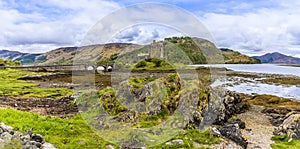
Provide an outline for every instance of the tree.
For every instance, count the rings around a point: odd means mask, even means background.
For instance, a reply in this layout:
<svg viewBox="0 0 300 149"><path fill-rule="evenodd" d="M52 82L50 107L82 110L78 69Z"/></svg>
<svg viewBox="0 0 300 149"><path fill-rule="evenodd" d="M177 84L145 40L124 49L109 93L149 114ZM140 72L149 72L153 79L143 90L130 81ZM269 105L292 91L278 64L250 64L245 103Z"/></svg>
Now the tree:
<svg viewBox="0 0 300 149"><path fill-rule="evenodd" d="M14 61L14 65L17 66L21 66L23 64L19 61Z"/></svg>

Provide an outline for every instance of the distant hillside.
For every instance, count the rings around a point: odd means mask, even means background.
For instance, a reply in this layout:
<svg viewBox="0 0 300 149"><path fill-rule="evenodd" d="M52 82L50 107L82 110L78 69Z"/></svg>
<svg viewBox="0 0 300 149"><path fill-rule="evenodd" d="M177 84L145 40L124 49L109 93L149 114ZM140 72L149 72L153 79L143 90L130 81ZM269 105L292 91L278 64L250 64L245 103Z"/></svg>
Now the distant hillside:
<svg viewBox="0 0 300 149"><path fill-rule="evenodd" d="M260 63L262 62L258 59L250 57L246 55L242 54L237 51L234 51L230 49L224 48L220 48L220 49L222 52L224 58L224 62L227 64L255 64Z"/></svg>
<svg viewBox="0 0 300 149"><path fill-rule="evenodd" d="M238 52L228 49L224 49L219 50L214 44L207 40L199 38L183 37L173 37L169 38L166 38L162 41L154 42L148 45L140 45L128 43L114 43L94 45L79 47L63 47L41 54L31 54L14 51L2 50L0 53L0 58L15 60L20 60L23 64L46 65L58 65L62 64L85 63L114 63L118 57L120 65L136 62L140 59L146 58L153 54L155 58L161 55L167 56L167 61L174 63L196 64L217 63L222 63L223 61L222 56L218 55L223 55L225 63L260 63L260 61L254 58L249 57ZM153 50L153 46L157 47L157 51ZM159 51L160 47L163 47L164 51ZM191 60L187 60L186 56L190 59ZM204 56L209 54L209 57Z"/></svg>
<svg viewBox="0 0 300 149"><path fill-rule="evenodd" d="M0 50L0 58L4 59L5 60L20 61L21 63L26 65L27 64L31 64L35 62L40 62L39 58L38 57L42 54L34 54L24 53L16 51L2 50Z"/></svg>
<svg viewBox="0 0 300 149"><path fill-rule="evenodd" d="M162 58L170 63L196 64L205 64L210 62L215 63L222 62L218 55L222 55L220 51L214 44L207 40L199 38L183 37L173 37L169 38L166 38L162 41L155 41L148 45L146 45L141 48L128 53L123 54L119 55L119 62L124 63L122 64L136 62L144 58L151 57ZM209 57L204 56L209 54Z"/></svg>
<svg viewBox="0 0 300 149"><path fill-rule="evenodd" d="M300 64L300 58L296 58L296 57L289 56L276 52L272 53L268 53L264 55L260 56L252 56L255 58L260 59L262 63L266 63L283 64Z"/></svg>
<svg viewBox="0 0 300 149"><path fill-rule="evenodd" d="M140 48L143 46L127 43L111 43L109 44L104 44L94 45L79 47L65 47L56 49L43 54L42 55L45 59L46 60L38 64L40 65L44 65L63 64L84 63L109 63L114 61L117 57L115 56L123 52L129 52L136 49ZM73 61L75 58L75 62Z"/></svg>

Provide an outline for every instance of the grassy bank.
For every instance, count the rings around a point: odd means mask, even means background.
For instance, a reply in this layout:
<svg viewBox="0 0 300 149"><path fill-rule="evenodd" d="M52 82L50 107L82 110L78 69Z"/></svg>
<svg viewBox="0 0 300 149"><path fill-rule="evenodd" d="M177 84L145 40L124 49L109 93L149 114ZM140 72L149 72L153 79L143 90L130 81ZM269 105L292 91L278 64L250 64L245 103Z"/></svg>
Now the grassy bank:
<svg viewBox="0 0 300 149"><path fill-rule="evenodd" d="M56 147L61 148L67 149L80 148L104 148L108 143L96 134L85 122L81 117L82 116L78 116L68 119L64 119L56 117L43 116L33 113L27 112L23 112L11 109L0 109L0 122L4 122L6 124L12 126L16 130L21 132L25 132L31 128L33 128L33 132L40 134L44 136L47 142L53 143Z"/></svg>
<svg viewBox="0 0 300 149"><path fill-rule="evenodd" d="M23 112L11 109L0 109L0 122L4 122L6 124L12 126L16 130L21 132L25 132L31 128L33 128L33 132L40 134L44 136L47 142L53 143L56 147L65 149L82 148L88 148L101 149L105 148L109 144L114 145L106 141L101 138L95 131L91 129L81 117L80 115L69 119L64 119L56 117L43 116L33 113L27 112ZM150 148L195 148L193 142L198 142L196 143L207 145L220 143L222 140L221 138L214 136L207 130L202 132L196 129L190 129L174 137L173 139L182 139L185 143L181 145L176 144L168 145L164 143ZM117 148L119 146L113 145Z"/></svg>
<svg viewBox="0 0 300 149"><path fill-rule="evenodd" d="M10 69L1 69L0 72L0 96L9 96L13 97L30 98L32 97L37 98L57 98L65 96L68 96L72 94L72 91L68 89L64 88L39 88L38 85L27 81L17 79L26 76L46 75L46 73L38 73L26 71Z"/></svg>

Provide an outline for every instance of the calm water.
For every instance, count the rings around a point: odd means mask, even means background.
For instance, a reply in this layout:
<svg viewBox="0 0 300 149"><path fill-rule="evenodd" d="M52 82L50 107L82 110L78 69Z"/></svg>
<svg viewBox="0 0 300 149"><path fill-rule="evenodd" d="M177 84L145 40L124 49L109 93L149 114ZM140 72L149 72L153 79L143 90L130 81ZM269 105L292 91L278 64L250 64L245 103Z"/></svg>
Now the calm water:
<svg viewBox="0 0 300 149"><path fill-rule="evenodd" d="M215 65L194 65L192 66L196 66L215 67L224 67L235 71L246 72L263 73L272 74L276 74L291 75L300 76L300 67L281 66L280 65L272 64L217 64Z"/></svg>
<svg viewBox="0 0 300 149"><path fill-rule="evenodd" d="M216 81L212 86L224 85L225 83L228 84L228 83L232 85L228 86L225 87L229 90L236 91L242 93L250 94L254 93L259 94L266 94L278 96L280 97L291 98L298 100L300 100L300 83L298 86L292 85L278 85L266 84L247 78L243 78L235 77L239 79L234 79L237 80L248 80L246 81L237 81L233 82L225 81ZM216 67L224 67L235 71L244 72L256 73L275 74L288 75L292 75L300 77L300 67L278 66L280 65L270 64L225 64L221 65L217 64L219 65L196 65L194 66Z"/></svg>

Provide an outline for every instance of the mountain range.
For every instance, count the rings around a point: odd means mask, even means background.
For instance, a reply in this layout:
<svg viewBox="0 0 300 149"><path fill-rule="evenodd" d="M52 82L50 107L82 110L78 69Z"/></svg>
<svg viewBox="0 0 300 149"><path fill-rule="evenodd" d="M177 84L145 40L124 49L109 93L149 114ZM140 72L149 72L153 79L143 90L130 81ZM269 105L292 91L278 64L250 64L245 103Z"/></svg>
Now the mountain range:
<svg viewBox="0 0 300 149"><path fill-rule="evenodd" d="M19 51L0 50L0 58L5 59L16 60L20 61L24 65L38 65L69 64L73 64L75 59L75 63L86 62L94 62L101 63L114 62L118 56L123 57L128 59L128 55L132 56L136 56L147 53L153 44L145 45L140 45L128 43L110 43L108 44L104 44L94 45L79 47L63 47L44 53L35 54L25 53L17 52ZM260 61L256 59L232 50L223 48L220 50L212 43L204 39L199 38L183 37L173 37L169 38L165 38L164 41L160 41L156 42L167 46L166 42L175 45L184 51L194 64L203 64L207 63L207 59L204 55L203 49L206 49L206 51L220 51L224 58L224 63L260 63ZM175 59L180 57L180 52L173 51L173 53L167 53L173 55Z"/></svg>
<svg viewBox="0 0 300 149"><path fill-rule="evenodd" d="M40 56L43 54L36 54L24 53L16 51L4 50L0 50L0 58L5 59L3 60L8 60L19 61L23 64L31 64L37 62L42 61L42 57Z"/></svg>
<svg viewBox="0 0 300 149"><path fill-rule="evenodd" d="M262 63L266 63L281 64L300 64L300 58L296 58L296 57L289 56L276 52L272 53L268 53L264 55L260 56L253 56L253 58L259 59Z"/></svg>

